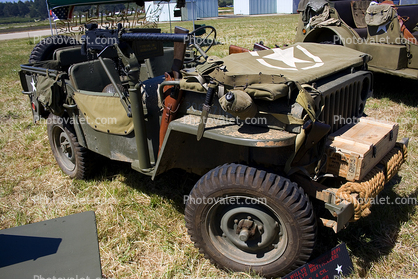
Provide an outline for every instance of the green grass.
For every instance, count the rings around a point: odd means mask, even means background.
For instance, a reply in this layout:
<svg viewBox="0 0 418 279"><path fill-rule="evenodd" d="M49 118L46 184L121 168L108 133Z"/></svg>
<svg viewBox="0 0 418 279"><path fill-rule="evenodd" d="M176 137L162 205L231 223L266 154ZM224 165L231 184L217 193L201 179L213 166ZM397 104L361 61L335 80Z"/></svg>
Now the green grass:
<svg viewBox="0 0 418 279"><path fill-rule="evenodd" d="M220 16L224 15L233 14L234 12L234 8L232 7L218 7L218 13Z"/></svg>
<svg viewBox="0 0 418 279"><path fill-rule="evenodd" d="M183 196L187 195L199 177L180 171L170 171L159 176L154 181L132 170L128 164L101 160L93 177L88 181L71 180L61 172L51 153L44 124L32 125L31 113L27 97L22 94L18 75L19 65L26 62L33 47L26 39L0 42L0 122L0 229L4 229L94 209L96 215L103 274L111 278L169 278L198 277L251 278L252 274L236 273L219 270L200 254L189 239L185 226ZM398 278L415 277L418 264L418 215L416 206L406 205L374 205L371 215L352 224L337 235L327 228L320 228L314 257L342 242L346 243L355 267L354 276L359 277L389 277ZM415 95L418 83L385 76L376 76L375 96L369 100L366 111L369 116L381 119L386 119L400 123L399 137L410 137L409 157L399 173L389 184L381 195L388 196L393 200L398 197L417 197L416 179L418 170L418 144L416 140L418 133L418 99ZM216 27L219 39L226 44L213 47L209 54L222 57L228 53L228 44L232 43L249 48L257 41L262 40L269 46L288 44L293 41L298 16L290 16L250 17L216 20L198 21ZM191 22L176 23L191 30ZM169 31L169 24L163 24L163 31Z"/></svg>
<svg viewBox="0 0 418 279"><path fill-rule="evenodd" d="M1 17L0 20L0 26L4 24L11 24L22 23L31 22L35 22L35 20L31 18L19 17Z"/></svg>
<svg viewBox="0 0 418 279"><path fill-rule="evenodd" d="M30 31L44 29L49 29L49 20L42 20L36 21L33 19L29 19L23 22L7 22L0 23L0 33L21 32L26 31Z"/></svg>

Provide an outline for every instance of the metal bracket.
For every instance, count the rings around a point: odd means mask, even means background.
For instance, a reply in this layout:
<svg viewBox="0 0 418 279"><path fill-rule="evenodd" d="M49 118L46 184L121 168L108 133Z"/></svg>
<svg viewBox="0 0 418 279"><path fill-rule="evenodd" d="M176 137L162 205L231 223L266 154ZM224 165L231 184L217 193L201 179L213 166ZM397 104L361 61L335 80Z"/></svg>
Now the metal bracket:
<svg viewBox="0 0 418 279"><path fill-rule="evenodd" d="M329 210L335 217L336 214L337 220L337 224L336 228L334 228L335 233L337 233L345 227L347 223L351 220L354 215L354 207L352 203L345 201L343 201L338 205L330 203L325 203L325 208Z"/></svg>
<svg viewBox="0 0 418 279"><path fill-rule="evenodd" d="M332 221L332 227L335 233L336 233L343 229L346 225L352 218L354 215L354 208L353 204L347 201L342 201L338 204L336 204L336 200L335 191L336 189L331 188L321 191L317 191L316 198L321 200L325 202L325 208L329 210L333 216L337 218L337 221Z"/></svg>

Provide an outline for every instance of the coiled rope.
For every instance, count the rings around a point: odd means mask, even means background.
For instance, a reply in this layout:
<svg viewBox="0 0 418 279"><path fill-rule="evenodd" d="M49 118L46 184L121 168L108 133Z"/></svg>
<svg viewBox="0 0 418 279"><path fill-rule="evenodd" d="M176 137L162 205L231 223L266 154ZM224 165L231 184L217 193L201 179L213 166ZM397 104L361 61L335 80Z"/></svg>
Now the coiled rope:
<svg viewBox="0 0 418 279"><path fill-rule="evenodd" d="M354 217L352 221L356 221L362 217L367 217L370 213L371 202L383 189L385 184L391 180L396 174L401 166L405 161L407 157L407 149L405 145L401 143L397 143L397 145L381 160L379 164L372 169L361 182L348 182L344 184L337 190L336 195L337 199L336 201L337 205L342 200L346 200L350 202L354 205Z"/></svg>

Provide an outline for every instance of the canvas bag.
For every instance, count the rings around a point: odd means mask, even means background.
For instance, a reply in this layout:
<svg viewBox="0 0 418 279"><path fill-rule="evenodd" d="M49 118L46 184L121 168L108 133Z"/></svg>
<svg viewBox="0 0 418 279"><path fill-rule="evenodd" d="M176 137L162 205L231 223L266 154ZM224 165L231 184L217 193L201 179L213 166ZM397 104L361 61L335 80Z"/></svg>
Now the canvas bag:
<svg viewBox="0 0 418 279"><path fill-rule="evenodd" d="M60 116L64 113L63 105L64 101L64 96L62 88L62 82L60 79L61 75L59 74L54 78L50 77L47 69L45 76L41 75L38 75L37 80L36 91L35 95L37 99L43 106L54 114Z"/></svg>
<svg viewBox="0 0 418 279"><path fill-rule="evenodd" d="M223 110L243 120L254 117L258 113L257 107L250 95L245 92L241 90L230 90L228 94L233 94L233 101L231 102L226 99L227 95L222 96L219 100L220 105Z"/></svg>
<svg viewBox="0 0 418 279"><path fill-rule="evenodd" d="M391 5L387 4L378 4L380 5L374 4L376 5L370 5L367 10L366 12L365 21L367 25L372 26L380 26L388 23L393 20L396 16L397 14L395 10Z"/></svg>

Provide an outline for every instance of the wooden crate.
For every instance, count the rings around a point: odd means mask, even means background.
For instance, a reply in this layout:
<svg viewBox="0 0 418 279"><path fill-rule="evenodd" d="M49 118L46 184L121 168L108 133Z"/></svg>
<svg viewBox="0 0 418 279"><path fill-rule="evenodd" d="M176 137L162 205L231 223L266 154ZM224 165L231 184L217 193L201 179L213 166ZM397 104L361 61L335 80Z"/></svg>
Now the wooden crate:
<svg viewBox="0 0 418 279"><path fill-rule="evenodd" d="M347 125L332 134L328 138L327 147L326 151L328 156L327 165L327 172L345 178L349 181L361 181L367 173L380 162L387 153L395 146L397 138L399 127L397 123L385 121L377 121L364 117L358 119L356 124Z"/></svg>

